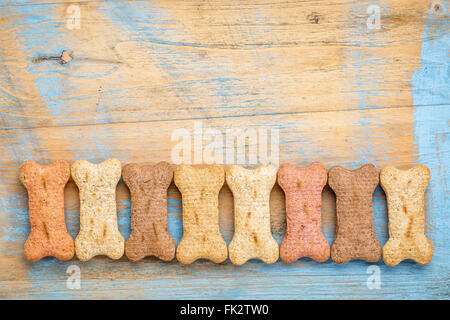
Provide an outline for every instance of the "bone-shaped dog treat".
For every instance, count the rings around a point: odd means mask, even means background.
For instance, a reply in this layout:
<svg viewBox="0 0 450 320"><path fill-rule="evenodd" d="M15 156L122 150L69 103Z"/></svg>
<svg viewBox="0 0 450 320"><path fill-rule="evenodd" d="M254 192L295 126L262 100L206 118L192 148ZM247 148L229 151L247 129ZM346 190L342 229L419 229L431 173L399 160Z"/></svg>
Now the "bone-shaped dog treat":
<svg viewBox="0 0 450 320"><path fill-rule="evenodd" d="M391 166L386 167L381 170L380 179L381 185L385 192L387 197L388 212L389 220L389 239L383 249L383 259L386 264L390 266L394 266L406 259L412 259L422 265L428 264L431 260L433 255L433 248L431 242L425 235L424 220L424 194L430 179L430 170L425 166L419 165L404 171Z"/></svg>
<svg viewBox="0 0 450 320"><path fill-rule="evenodd" d="M284 191L286 199L286 218L287 226L286 235L281 244L280 249L280 257L282 261L289 263L293 262L302 257L309 257L318 262L325 262L330 256L330 247L322 232L321 223L321 193L327 181L327 174L326 167L320 163L314 163L309 166L304 168L295 167L289 164L285 164L281 165L278 173L278 182Z"/></svg>
<svg viewBox="0 0 450 320"><path fill-rule="evenodd" d="M53 256L60 260L68 260L72 258L74 254L74 243L66 228L64 213L64 188L70 176L70 166L68 162L63 160L59 160L47 165L41 165L33 161L24 162L19 170L20 180L27 189L29 198L29 214L31 230L30 234L26 241L24 248L25 258L30 261L37 261L46 256Z"/></svg>
<svg viewBox="0 0 450 320"><path fill-rule="evenodd" d="M218 165L210 165L203 168L194 167L182 164L177 167L174 174L174 180L176 185L182 194L183 224L183 236L177 248L176 253L177 258L181 263L188 264L198 259L203 258L208 259L216 263L223 262L227 257L227 248L226 243L220 234L219 225L218 196L221 188L224 182L224 171L222 167Z"/></svg>
<svg viewBox="0 0 450 320"><path fill-rule="evenodd" d="M80 200L80 231L75 240L76 255L82 261L86 261L97 255L105 255L113 259L118 259L123 256L124 250L124 240L118 229L117 221L116 202L116 187L121 175L121 164L119 160L112 158L98 164L94 164L84 160L75 161L72 165L71 171L72 177L79 188Z"/></svg>
<svg viewBox="0 0 450 320"><path fill-rule="evenodd" d="M330 169L328 182L330 186L336 194L336 208L337 214L336 237L331 247L331 258L336 263L344 263L354 259L359 259L371 262L375 262L379 260L381 256L381 246L374 233L373 222L372 195L379 181L377 168L371 164L367 164L353 171L338 166Z"/></svg>
<svg viewBox="0 0 450 320"><path fill-rule="evenodd" d="M279 254L279 247L272 235L270 221L270 208L269 203L271 191L276 181L276 168L270 165L263 165L254 170L248 170L238 165L233 165L227 170L226 177L227 183L233 194L234 202L235 224L235 232L232 240L229 246L229 253L230 259L233 264L240 265L253 258L258 258L267 263L273 263L277 261Z"/></svg>
<svg viewBox="0 0 450 320"><path fill-rule="evenodd" d="M132 212L131 223L131 228L132 232L125 245L125 251L126 255L130 260L135 261L140 260L146 256L155 256L164 261L169 261L173 259L175 254L175 242L169 234L167 230L168 223L167 206L167 190L172 180L173 174L173 168L166 162L160 162L153 166L134 164L127 164L123 169L123 180L130 189L131 197L131 208Z"/></svg>

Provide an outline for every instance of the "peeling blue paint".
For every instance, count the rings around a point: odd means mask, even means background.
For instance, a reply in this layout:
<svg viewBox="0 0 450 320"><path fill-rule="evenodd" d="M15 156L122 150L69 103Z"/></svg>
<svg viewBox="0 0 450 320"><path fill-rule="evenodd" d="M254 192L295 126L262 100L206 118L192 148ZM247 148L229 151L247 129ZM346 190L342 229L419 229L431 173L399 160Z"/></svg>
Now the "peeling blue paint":
<svg viewBox="0 0 450 320"><path fill-rule="evenodd" d="M431 14L427 19L422 46L422 66L414 75L412 82L414 103L425 107L417 108L414 115L416 120L415 135L419 160L430 167L432 174L427 200L427 210L431 221L430 234L436 249L432 263L424 267L407 260L394 268L387 267L380 261L382 288L374 293L366 287L368 263L355 261L339 266L329 261L319 264L305 258L288 266L280 262L273 265L266 265L253 260L241 267L228 264L214 265L201 262L186 267L176 262L166 263L150 260L132 264L125 259L114 261L99 258L87 263L71 262L60 262L53 258L46 258L39 262L25 266L35 298L84 298L99 297L99 291L106 297L112 292L123 297L249 299L305 298L314 299L326 296L330 298L448 298L448 290L445 286L449 276L449 249L448 214L449 208L448 185L450 100L449 95L448 21L437 23ZM209 95L224 105L220 107L230 109L241 105L229 102L232 96L247 95L247 88L239 86L238 79L227 77L230 72L228 66L215 66L206 58L176 50L177 46L202 47L184 30L173 28L171 14L153 2L136 2L130 3L106 2L110 9L103 12L121 29L127 30L131 41L140 42L144 49L154 53L155 64L173 79L182 79L190 72L197 72L212 78L195 82L200 86L207 86ZM53 4L14 7L18 14L26 15L26 32L18 37L28 57L38 54L55 55L65 48L64 32L55 32L58 22L51 15L46 19L34 14L34 10L47 10ZM28 214L25 195L19 194L0 197L0 211L8 213L6 226L1 229L1 254L5 254L5 245L24 242L29 232ZM64 84L60 83L62 72L56 64L30 65L28 71L36 77L36 84L43 101L53 115L65 114L64 102L66 98L59 98L64 92ZM20 143L6 152L18 165L26 159L50 160L48 154L42 154L39 138L25 134L17 139ZM75 157L98 162L114 155L108 132L99 129L89 141L90 150L76 153ZM382 190L378 187L374 195L374 216L376 236L383 245L387 239L386 206ZM369 89L383 81L380 75L362 74L357 81L360 108L366 107L371 96L384 95L383 91ZM178 244L182 235L181 202L168 198L169 232ZM82 272L82 291L70 291L65 287L66 269L69 264L80 265ZM118 222L120 231L127 239L130 233L131 201L123 201L118 204ZM355 146L355 161L346 165L354 168L375 158L374 146L379 150L379 145L366 146L362 138L361 145ZM329 152L309 138L298 136L295 141L325 157L330 156ZM75 237L78 230L79 212L66 208L69 232ZM376 117L361 119L358 125L370 133L369 127L380 124ZM247 99L243 103L255 109L262 103L275 103L269 99ZM134 275L145 276L141 278L123 279L116 276L131 268ZM177 88L187 104L197 103L196 97ZM101 123L108 123L107 106L100 106L101 114L98 119ZM358 65L383 65L382 60L371 58ZM306 154L304 150L284 150L288 153L296 152L301 163ZM166 41L165 33L177 34L181 41ZM285 122L279 127L293 129L303 123ZM334 229L324 231L330 244L334 237ZM187 61L196 61L192 68L183 68ZM83 279L84 270L91 272L90 279ZM435 33L444 34L436 40L431 36ZM371 44L371 37L364 45L384 45L380 43ZM225 232L224 236L228 242L232 235ZM257 23L265 23L262 15ZM42 42L51 44L42 49ZM350 52L356 59L359 52ZM289 142L280 137L281 144ZM8 254L23 254L19 251ZM358 46L357 40L352 46Z"/></svg>
<svg viewBox="0 0 450 320"><path fill-rule="evenodd" d="M450 47L449 20L439 19L438 15L430 12L427 17L421 51L421 68L416 70L412 78L413 96L414 105L419 105L425 107L417 107L414 113L415 121L415 141L419 158L419 162L428 166L431 172L431 178L427 195L427 215L429 235L434 246L434 256L431 264L436 271L437 275L448 280L450 275L450 252L448 244L450 243L449 229L450 221L450 204L448 192L449 188L448 184L450 163L450 61L449 53ZM448 7L446 2L441 2L443 12L440 14L448 14ZM449 292L447 286L447 298Z"/></svg>

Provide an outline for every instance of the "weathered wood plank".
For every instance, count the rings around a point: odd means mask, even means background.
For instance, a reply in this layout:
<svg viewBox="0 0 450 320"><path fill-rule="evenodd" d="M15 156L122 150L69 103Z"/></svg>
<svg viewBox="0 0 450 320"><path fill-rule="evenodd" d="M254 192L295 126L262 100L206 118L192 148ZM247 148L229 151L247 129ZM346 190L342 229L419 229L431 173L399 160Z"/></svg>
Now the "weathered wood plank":
<svg viewBox="0 0 450 320"><path fill-rule="evenodd" d="M393 298L423 295L422 291L409 293L394 286L394 281L407 283L415 280L419 272L423 286L428 282L426 296L446 294L441 287L430 289L437 281L448 251L446 232L442 233L442 225L445 221L444 212L434 212L427 228L435 247L435 256L432 264L423 269L412 263L403 263L397 268L388 268L380 263L386 291L371 292L365 285L367 263L353 262L346 266L337 266L329 261L324 265L302 260L290 266L278 262L275 266L266 266L258 262L239 269L227 263L219 266L207 263L198 263L193 266L183 266L175 262L168 264L149 259L136 265L123 258L117 263L101 257L86 263L73 262L61 263L51 258L32 264L24 261L22 247L29 231L26 198L26 192L17 179L17 165L30 157L44 161L60 158L71 160L82 158L100 162L104 157L116 156L124 163L131 161L157 161L170 158L170 146L164 147L173 129L193 126L193 120L158 123L136 123L131 128L126 124L117 124L17 130L4 130L12 146L21 146L20 158L15 159L11 150L2 145L3 182L0 188L1 210L9 214L2 215L2 257L0 268L4 271L14 264L15 272L2 273L2 282L17 281L29 281L30 288L16 289L11 296L32 297L40 290L48 292L48 297L75 297L79 295L64 288L65 271L68 265L74 263L82 267L83 297L125 297L128 288L147 290L151 295L137 294L136 297L167 298L173 296L186 297L201 285L205 297L235 297L237 286L248 280L250 297L262 297L257 289L270 279L279 281L278 288L271 291L271 298L286 298L306 286L317 288L329 281L334 290L316 291L314 298L347 296L376 297L380 295ZM362 162L371 161L381 166L385 164L410 164L418 161L413 148L407 141L413 136L409 132L412 121L405 115L413 113L414 108L389 109L312 113L285 116L240 118L241 124L255 126L280 127L280 159L302 165L319 159L329 166L339 163L353 168ZM169 191L169 231L178 242L181 238L180 197L178 190L173 185ZM71 181L66 189L66 212L68 227L74 237L79 227L77 189ZM272 193L272 223L274 235L280 240L284 233L284 198L278 186ZM118 188L119 225L123 235L128 238L130 231L130 207L128 190L121 181ZM378 187L374 200L376 234L383 244L387 238L387 226L384 194ZM221 231L229 242L233 233L231 194L226 186L221 193ZM334 195L327 188L323 196L323 229L330 243L334 236ZM235 125L235 118L203 121L203 126L221 129ZM445 107L420 107L436 116L423 119L431 126L438 121ZM232 275L228 285L208 289L205 272L222 283ZM176 286L180 278L191 278L190 289ZM111 283L100 279L116 279L123 287L110 290ZM22 137L32 134L40 142L21 142ZM444 157L449 154L450 149L447 143L439 153ZM448 135L448 128L444 128L438 135ZM295 283L296 290L292 292L295 276L300 278ZM165 291L162 287L172 291L172 295ZM361 120L365 122L365 127L361 127ZM358 291L350 292L357 287Z"/></svg>
<svg viewBox="0 0 450 320"><path fill-rule="evenodd" d="M80 3L81 29L70 30L66 28L68 1L36 4L32 6L9 6L1 8L2 24L0 39L3 45L0 55L5 57L0 102L3 128L47 127L80 124L150 121L157 119L185 119L237 115L269 114L399 106L412 105L410 81L414 68L420 67L420 49L427 6L423 0L405 0L388 3L381 2L382 29L370 30L366 27L368 1L322 1L293 2L257 2L239 1L235 3L182 1L84 2ZM60 55L62 50L71 50L75 59L64 65L55 61L33 62L37 57Z"/></svg>
<svg viewBox="0 0 450 320"><path fill-rule="evenodd" d="M448 201L450 103L448 9L447 2L439 2L440 8L418 0L384 1L235 1L129 1L125 2L77 1L24 1L5 1L0 6L0 298L353 298L449 298L449 199ZM60 158L71 161L81 158L97 162L114 155L124 162L170 160L175 141L170 140L173 130L184 128L192 132L195 121L201 121L204 127L217 129L252 128L279 129L281 160L301 165L320 160L328 166L339 164L354 168L367 161L378 165L423 163L431 168L432 178L427 194L427 232L435 248L435 255L430 265L423 267L408 261L392 269L380 262L381 290L369 290L366 284L368 264L357 261L341 266L328 262L320 265L305 258L289 266L280 262L268 266L254 260L240 268L227 262L218 266L204 261L187 266L148 259L136 264L123 259L115 262L100 256L85 264L75 260L64 263L51 258L32 264L23 259L23 244L29 232L26 191L18 180L18 168L23 161L30 159L47 162ZM279 242L284 234L284 197L279 187L275 187L271 197L272 231ZM172 185L169 190L169 231L178 243L181 237L181 201L179 191ZM220 195L220 222L222 235L230 242L233 232L232 195L225 186ZM70 233L75 237L79 228L78 190L70 181L66 189L66 219ZM374 195L375 234L383 245L387 239L386 205L383 191L378 187ZM126 238L130 232L130 211L129 192L121 181L117 190L119 228ZM323 230L329 242L333 241L335 224L334 194L327 187L323 194ZM82 290L70 290L66 288L67 268L71 263L81 267ZM82 18L80 31L65 28L69 4L80 4ZM381 6L381 29L368 31L366 24L368 4ZM56 61L34 62L36 57L59 55L63 49L72 50L74 59L63 66Z"/></svg>

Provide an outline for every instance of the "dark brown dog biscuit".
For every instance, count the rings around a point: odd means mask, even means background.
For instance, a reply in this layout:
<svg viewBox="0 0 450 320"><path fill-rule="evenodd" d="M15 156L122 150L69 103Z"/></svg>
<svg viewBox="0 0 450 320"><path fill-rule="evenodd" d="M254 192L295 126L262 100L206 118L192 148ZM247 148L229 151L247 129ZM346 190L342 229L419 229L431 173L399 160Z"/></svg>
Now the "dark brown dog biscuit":
<svg viewBox="0 0 450 320"><path fill-rule="evenodd" d="M63 160L59 160L47 165L41 165L33 161L28 161L23 164L20 169L20 180L27 189L29 198L29 214L31 231L24 247L25 258L32 261L37 261L46 256L53 256L60 260L68 260L72 258L74 254L74 241L67 231L65 222L64 211L64 188L70 176L70 166L68 162Z"/></svg>
<svg viewBox="0 0 450 320"><path fill-rule="evenodd" d="M293 262L302 257L309 257L318 262L324 262L330 257L330 247L322 232L321 223L321 193L327 181L327 174L326 167L320 163L314 163L309 166L304 168L295 167L289 164L282 164L278 172L278 182L285 193L286 199L286 218L287 226L286 235L281 244L280 249L280 258L285 262Z"/></svg>
<svg viewBox="0 0 450 320"><path fill-rule="evenodd" d="M130 190L131 196L131 208L132 212L131 223L132 232L125 245L125 251L126 255L130 260L135 261L140 260L146 256L155 256L164 261L169 261L173 259L175 254L175 243L167 230L168 223L167 202L167 190L172 180L173 174L173 168L166 162L160 162L154 166L134 164L127 164L123 169L123 179Z"/></svg>
<svg viewBox="0 0 450 320"><path fill-rule="evenodd" d="M372 195L379 181L378 169L373 164L367 164L354 171L337 166L330 169L328 182L330 186L336 194L336 208L337 214L336 237L331 247L331 257L334 262L339 263L345 263L353 259L359 259L371 262L375 262L379 260L381 256L381 246L374 233L373 228L373 220Z"/></svg>

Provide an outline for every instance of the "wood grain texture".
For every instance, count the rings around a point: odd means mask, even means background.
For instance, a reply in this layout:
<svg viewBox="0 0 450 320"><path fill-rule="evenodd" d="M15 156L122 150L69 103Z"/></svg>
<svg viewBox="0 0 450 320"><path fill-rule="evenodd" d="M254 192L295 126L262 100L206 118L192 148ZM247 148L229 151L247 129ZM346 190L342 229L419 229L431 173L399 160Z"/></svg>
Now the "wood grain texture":
<svg viewBox="0 0 450 320"><path fill-rule="evenodd" d="M450 106L448 1L399 0L373 1L330 0L294 1L73 1L13 0L0 3L0 298L142 298L159 299L182 298L314 299L327 298L428 298L449 299L449 255L449 142ZM217 265L207 262L199 262L186 266L176 262L165 263L149 257L135 264L124 258L114 262L105 257L97 257L86 263L75 260L62 263L50 257L36 263L28 263L23 257L23 245L29 233L27 195L18 178L18 168L26 159L46 163L58 159L73 160L84 159L97 163L115 156L123 163L170 161L175 142L170 139L174 129L185 128L191 133L197 120L205 127L217 129L256 128L279 129L281 162L304 166L318 160L327 166L340 165L353 169L368 161L378 166L423 163L431 169L431 180L426 196L426 231L433 244L435 254L430 264L424 267L406 260L393 269L380 262L376 264L381 269L381 289L367 289L368 263L353 261L345 265L335 265L329 260L321 265L305 258L291 264L268 265L252 260L239 268L228 262ZM277 184L271 194L271 221L273 234L280 244L285 231L284 195ZM177 244L182 236L180 193L172 183L168 192L169 232ZM233 236L233 200L230 190L225 185L220 192L220 229L228 244ZM387 240L387 217L385 195L378 186L373 199L375 233L382 246ZM65 210L68 229L74 238L79 230L78 190L71 180L65 190ZM130 234L130 194L122 180L117 187L118 222L121 234L127 239ZM335 196L327 186L322 194L323 231L330 244L335 234ZM367 30L367 8L371 3L381 7L381 30ZM81 269L81 290L69 290L66 286L68 265L78 265ZM67 9L72 4L80 5L81 29L66 28ZM56 60L38 61L43 57L59 56L64 49L72 53L73 60L62 65Z"/></svg>

